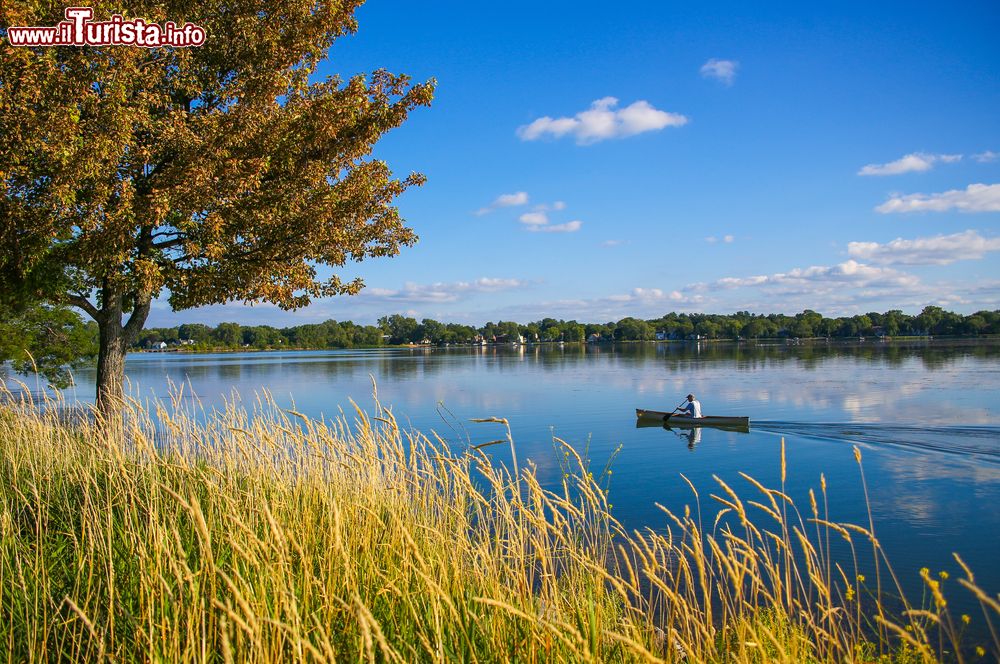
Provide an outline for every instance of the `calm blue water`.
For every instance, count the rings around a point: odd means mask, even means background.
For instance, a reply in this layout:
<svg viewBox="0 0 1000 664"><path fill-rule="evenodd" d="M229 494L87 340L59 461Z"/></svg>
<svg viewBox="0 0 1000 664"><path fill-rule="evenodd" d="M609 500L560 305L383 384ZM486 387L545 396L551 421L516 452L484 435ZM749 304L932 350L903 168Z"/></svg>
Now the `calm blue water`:
<svg viewBox="0 0 1000 664"><path fill-rule="evenodd" d="M320 418L352 411L350 399L371 410L373 376L380 398L406 426L436 433L460 446L504 437L498 424L470 424L472 418L496 416L510 420L520 462L531 458L543 483L556 484L561 473L552 440L556 435L588 453L598 471L618 446L610 493L615 514L630 528L664 528L667 522L655 502L679 511L694 499L679 475L685 474L701 492L703 513L715 514L713 473L753 500L755 490L737 475L740 470L775 488L780 484L780 439L785 437L788 459L788 489L804 512L808 511L807 489L819 491L820 473L826 474L832 520L868 524L864 494L851 446L861 448L877 534L907 588L919 588L916 571L923 566L960 576L950 552L958 551L973 568L987 593L1000 592L1000 345L927 342L921 345L786 346L682 345L565 346L216 354L134 354L127 359L127 374L140 394L166 396L169 382L188 384L208 408L237 391L249 405L254 393L267 389L280 404ZM635 407L672 411L689 391L699 396L706 414L751 416L750 434L704 429L698 432L636 427ZM81 400L93 400L93 374L83 373L75 393ZM489 448L497 458L506 459L503 445ZM958 600L960 589L950 580L953 599Z"/></svg>

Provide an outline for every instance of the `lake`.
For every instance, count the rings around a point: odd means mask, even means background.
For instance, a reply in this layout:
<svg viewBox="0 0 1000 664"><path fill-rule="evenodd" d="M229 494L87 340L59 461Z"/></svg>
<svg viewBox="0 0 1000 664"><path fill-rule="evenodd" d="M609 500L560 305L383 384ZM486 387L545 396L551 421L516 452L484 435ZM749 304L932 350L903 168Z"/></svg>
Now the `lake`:
<svg viewBox="0 0 1000 664"><path fill-rule="evenodd" d="M868 525L863 486L852 449L856 444L862 453L876 533L913 601L920 602L919 567L948 571L955 580L960 572L950 553L959 551L989 594L1000 589L1000 342L868 342L845 344L708 344L540 345L473 348L436 348L207 354L145 353L129 355L126 366L134 390L143 395L167 396L169 383L186 383L207 407L217 406L236 392L252 407L253 395L267 389L279 404L316 417L336 417L343 408L353 420L351 400L372 411L372 376L380 399L405 427L438 434L458 447L504 438L499 424L470 424L469 419L495 416L509 419L521 465L531 459L543 484L556 487L562 474L553 435L588 453L596 473L618 446L609 494L615 515L629 528L666 528L667 520L655 503L680 511L694 499L680 474L690 479L699 490L705 515L714 515L717 506L707 495L721 492L711 477L716 474L747 498L758 499L753 488L737 474L742 470L771 488L780 486L780 439L787 443L788 490L804 513L808 511L808 488L819 490L821 472L827 481L832 520ZM751 416L749 434L711 429L683 430L636 426L635 407L671 411L689 391L698 396L705 414ZM68 396L92 402L94 373L83 372ZM954 606L972 613L955 581L945 582ZM495 458L507 460L505 446L489 447Z"/></svg>

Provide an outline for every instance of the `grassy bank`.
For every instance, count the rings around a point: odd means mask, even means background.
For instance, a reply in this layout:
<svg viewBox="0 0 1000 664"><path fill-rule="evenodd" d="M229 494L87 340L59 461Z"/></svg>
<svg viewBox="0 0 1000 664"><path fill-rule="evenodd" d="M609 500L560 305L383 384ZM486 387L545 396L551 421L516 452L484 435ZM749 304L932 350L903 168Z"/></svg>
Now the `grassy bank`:
<svg viewBox="0 0 1000 664"><path fill-rule="evenodd" d="M168 407L157 413L158 433L141 407L129 406L123 433L59 422L55 417L12 405L0 410L0 650L7 661L207 661L769 661L931 661L955 656L965 621L949 615L940 579L925 572L928 604L890 615L880 603L861 603L861 586L901 594L869 527L833 523L827 520L825 486L800 513L780 489L767 489L746 477L745 498L725 484L681 515L663 512L670 531L625 533L611 515L601 480L569 446L563 446L565 481L557 492L543 490L529 466L514 474L489 460L490 447L457 450L436 439L402 433L389 412L351 414L357 422L324 424L263 404L255 418L235 407L202 425ZM856 555L880 558L878 579L861 580L852 562L830 559L830 538L847 539ZM979 595L984 612L968 620L998 620L1000 605L978 589L971 574L946 582L950 588ZM998 642L982 644L986 657L996 657ZM496 444L513 445L502 433ZM975 644L964 645L973 660Z"/></svg>

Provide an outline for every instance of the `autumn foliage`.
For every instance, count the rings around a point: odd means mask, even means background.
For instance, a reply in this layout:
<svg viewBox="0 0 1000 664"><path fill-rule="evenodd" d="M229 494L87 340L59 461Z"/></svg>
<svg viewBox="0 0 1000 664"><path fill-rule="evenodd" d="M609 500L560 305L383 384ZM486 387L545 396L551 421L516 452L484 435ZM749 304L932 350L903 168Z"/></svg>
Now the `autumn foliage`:
<svg viewBox="0 0 1000 664"><path fill-rule="evenodd" d="M434 83L411 84L408 77L379 70L344 81L335 77L317 81L317 69L334 40L357 29L353 12L361 2L224 0L111 3L93 2L96 21L117 13L154 22L193 22L205 28L209 36L202 47L146 49L126 46L25 48L8 44L7 25L53 25L62 19L62 6L13 0L0 10L0 166L0 297L9 303L41 300L76 305L95 319L101 330L97 396L103 402L120 398L124 351L143 328L152 300L166 291L175 310L228 301L268 301L284 308L304 307L314 297L357 293L362 281L318 276L317 267L392 255L417 239L401 218L393 201L408 187L423 182L419 173L396 179L386 163L370 156L374 145L387 131L402 124L412 109L430 104Z"/></svg>

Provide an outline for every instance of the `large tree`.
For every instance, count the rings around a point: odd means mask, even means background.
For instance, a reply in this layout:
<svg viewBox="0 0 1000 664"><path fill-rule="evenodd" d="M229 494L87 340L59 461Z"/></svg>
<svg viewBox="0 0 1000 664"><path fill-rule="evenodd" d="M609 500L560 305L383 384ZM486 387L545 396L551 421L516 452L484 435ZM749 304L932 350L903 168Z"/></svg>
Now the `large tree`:
<svg viewBox="0 0 1000 664"><path fill-rule="evenodd" d="M0 302L42 301L77 306L96 320L100 331L97 399L103 411L110 414L122 398L125 350L141 331L153 300L166 290L174 310L230 301L271 302L285 308L302 307L315 297L357 293L362 281L319 276L317 268L394 254L417 239L401 218L393 201L409 186L423 182L418 173L397 180L385 162L370 157L374 145L385 132L402 124L413 108L430 104L434 83L411 84L408 77L381 71L348 79L313 80L334 39L356 30L354 12L362 0L141 0L128 3L93 1L94 20L107 20L115 13L152 22L196 23L208 32L202 47L145 49L133 46L24 48L12 46L6 38L7 25L53 25L63 19L61 3L7 0L0 7L0 269Z"/></svg>

